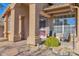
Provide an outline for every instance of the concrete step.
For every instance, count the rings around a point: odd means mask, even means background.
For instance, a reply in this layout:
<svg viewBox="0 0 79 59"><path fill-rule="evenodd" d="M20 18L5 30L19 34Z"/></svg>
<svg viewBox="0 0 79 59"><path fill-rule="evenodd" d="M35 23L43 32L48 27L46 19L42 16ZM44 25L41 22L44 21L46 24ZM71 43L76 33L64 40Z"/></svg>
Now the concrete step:
<svg viewBox="0 0 79 59"><path fill-rule="evenodd" d="M0 38L0 42L3 41L7 41L7 38L1 37Z"/></svg>

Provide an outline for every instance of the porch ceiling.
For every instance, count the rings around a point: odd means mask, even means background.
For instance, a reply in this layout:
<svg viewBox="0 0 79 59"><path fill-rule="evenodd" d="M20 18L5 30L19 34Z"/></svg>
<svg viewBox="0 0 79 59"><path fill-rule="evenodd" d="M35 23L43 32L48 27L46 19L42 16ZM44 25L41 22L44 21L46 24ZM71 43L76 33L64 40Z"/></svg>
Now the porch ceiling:
<svg viewBox="0 0 79 59"><path fill-rule="evenodd" d="M42 14L43 13L50 16L50 17L55 16L70 15L73 14L71 15L75 14L75 9L73 5L69 4L64 4L62 5L56 5L50 6L46 8L43 9L41 14L42 16L46 17L46 16ZM47 18L48 18L49 17L47 17Z"/></svg>

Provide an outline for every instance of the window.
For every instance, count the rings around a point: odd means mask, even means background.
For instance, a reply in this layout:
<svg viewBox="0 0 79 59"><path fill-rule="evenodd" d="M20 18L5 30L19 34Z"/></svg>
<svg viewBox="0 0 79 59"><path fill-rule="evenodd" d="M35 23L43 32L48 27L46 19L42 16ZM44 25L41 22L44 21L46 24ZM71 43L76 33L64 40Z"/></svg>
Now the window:
<svg viewBox="0 0 79 59"><path fill-rule="evenodd" d="M71 25L67 22L68 18L63 18L61 19L60 17L59 19L55 19L53 20L54 26L53 30L51 30L55 33L58 33L69 34L69 33L74 34L76 33L76 30L75 25ZM69 18L69 20L70 20L70 19Z"/></svg>
<svg viewBox="0 0 79 59"><path fill-rule="evenodd" d="M62 33L62 26L54 26L54 31L52 32L57 33Z"/></svg>

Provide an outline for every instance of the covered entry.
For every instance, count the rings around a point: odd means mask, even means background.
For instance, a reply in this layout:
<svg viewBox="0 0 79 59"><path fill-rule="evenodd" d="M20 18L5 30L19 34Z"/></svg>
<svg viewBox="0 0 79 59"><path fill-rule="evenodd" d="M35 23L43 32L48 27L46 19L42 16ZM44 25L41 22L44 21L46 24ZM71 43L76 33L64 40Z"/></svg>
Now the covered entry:
<svg viewBox="0 0 79 59"><path fill-rule="evenodd" d="M26 41L29 33L29 4L24 4L20 3L18 4L12 4L8 7L3 15L4 21L5 19L4 24L4 37L7 38L8 41L16 41L25 40L26 38Z"/></svg>
<svg viewBox="0 0 79 59"><path fill-rule="evenodd" d="M64 20L70 17L70 18L74 17L76 21L76 26L75 24L76 29L75 27L75 32L78 39L79 33L79 29L78 31L79 27L79 5L77 4L62 4L58 5L53 5L43 9L43 11L41 13L42 16L47 17L47 18L50 22L52 20L58 22L60 22L55 20L58 19L63 19ZM62 28L60 28L62 31L64 35L66 32L67 26L60 26ZM51 22L49 26L51 31L53 27L55 30L53 30L53 31L57 32L56 31L55 27L56 28L54 25L56 24L52 24L51 26ZM57 28L59 25L63 25L62 24L58 24L57 22ZM61 35L60 33L59 35ZM69 33L70 33L70 32L69 31Z"/></svg>
<svg viewBox="0 0 79 59"><path fill-rule="evenodd" d="M16 4L18 3L14 3L12 4L8 7L3 15L2 15L5 21L4 24L4 37L7 38L8 41L16 41L25 40L25 38L27 42L25 43L30 44L36 45L35 44L35 40L36 38L35 37L36 33L38 30L37 31L38 27L38 21L35 20L38 18L38 13L36 16L37 7L36 9L36 4L33 4L29 3L31 4L25 3L20 3ZM10 21L10 22L7 21L11 20Z"/></svg>

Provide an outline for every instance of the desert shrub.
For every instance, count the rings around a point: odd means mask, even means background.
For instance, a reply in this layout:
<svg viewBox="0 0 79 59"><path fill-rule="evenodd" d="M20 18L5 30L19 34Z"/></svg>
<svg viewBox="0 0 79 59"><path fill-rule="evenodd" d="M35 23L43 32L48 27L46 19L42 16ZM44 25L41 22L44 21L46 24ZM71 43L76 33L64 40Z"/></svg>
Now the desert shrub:
<svg viewBox="0 0 79 59"><path fill-rule="evenodd" d="M49 37L45 40L44 45L46 45L48 47L56 47L60 46L60 44L59 40L55 37Z"/></svg>

